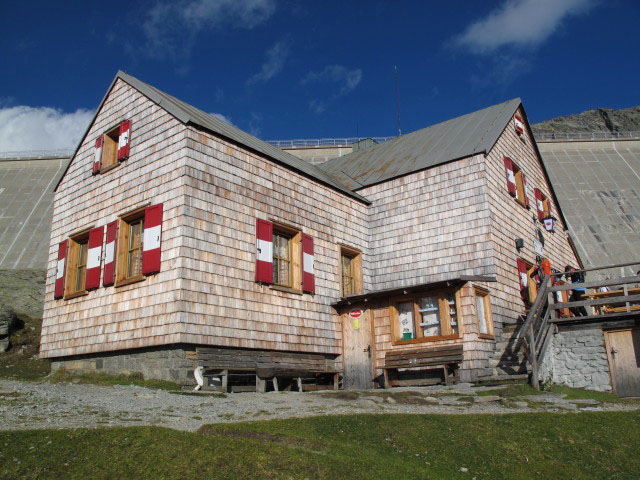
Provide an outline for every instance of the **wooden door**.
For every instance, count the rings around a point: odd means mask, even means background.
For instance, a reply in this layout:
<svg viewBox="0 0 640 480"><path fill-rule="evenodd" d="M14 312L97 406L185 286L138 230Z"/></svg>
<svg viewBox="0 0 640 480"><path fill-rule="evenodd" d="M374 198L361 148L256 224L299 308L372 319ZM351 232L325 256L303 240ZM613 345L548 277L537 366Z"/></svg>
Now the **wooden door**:
<svg viewBox="0 0 640 480"><path fill-rule="evenodd" d="M611 374L614 391L620 396L640 396L640 330L636 329L605 332L605 339Z"/></svg>
<svg viewBox="0 0 640 480"><path fill-rule="evenodd" d="M373 371L372 366L373 350L371 330L371 313L370 309L363 309L363 314L358 318L352 318L349 314L349 310L342 314L343 326L343 356L344 374L343 385L345 389L366 389L373 388Z"/></svg>

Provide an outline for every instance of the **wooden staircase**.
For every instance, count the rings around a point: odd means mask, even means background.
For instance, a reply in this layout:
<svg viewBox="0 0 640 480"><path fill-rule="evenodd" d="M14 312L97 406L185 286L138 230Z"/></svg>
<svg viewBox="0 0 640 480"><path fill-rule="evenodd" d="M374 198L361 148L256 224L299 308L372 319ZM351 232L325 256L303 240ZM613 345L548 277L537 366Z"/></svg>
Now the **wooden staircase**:
<svg viewBox="0 0 640 480"><path fill-rule="evenodd" d="M639 316L638 306L640 298L633 287L640 283L640 276L629 276L574 284L552 285L552 277L559 277L564 274L544 275L537 295L524 323L513 338L515 341L513 347L517 353L521 348L525 354L527 367L530 371L531 386L540 389L539 370L558 324L599 323L623 318ZM597 290L601 287L618 289L608 293L606 297L569 302L557 302L558 293L580 288ZM595 311L582 316L573 316L559 315L560 311L566 311L573 307L585 307L588 311L595 306ZM580 270L582 272L604 270L620 267L638 266L639 262ZM616 292L616 296L609 296Z"/></svg>

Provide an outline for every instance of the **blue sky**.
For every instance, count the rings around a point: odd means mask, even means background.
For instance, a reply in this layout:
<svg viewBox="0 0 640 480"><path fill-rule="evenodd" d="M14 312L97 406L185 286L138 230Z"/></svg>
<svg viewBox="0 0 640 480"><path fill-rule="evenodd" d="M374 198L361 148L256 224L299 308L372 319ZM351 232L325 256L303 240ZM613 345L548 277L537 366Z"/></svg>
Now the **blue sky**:
<svg viewBox="0 0 640 480"><path fill-rule="evenodd" d="M640 104L638 92L640 37L637 32L640 15L640 1L628 0L370 1L218 0L154 0L122 2L75 1L39 2L2 0L0 10L0 151L74 147L118 69L123 70L208 112L221 115L236 126L264 139L320 138L393 135L397 134L394 65L398 68L401 129L405 133L518 96L522 97L531 123L596 107L623 108Z"/></svg>

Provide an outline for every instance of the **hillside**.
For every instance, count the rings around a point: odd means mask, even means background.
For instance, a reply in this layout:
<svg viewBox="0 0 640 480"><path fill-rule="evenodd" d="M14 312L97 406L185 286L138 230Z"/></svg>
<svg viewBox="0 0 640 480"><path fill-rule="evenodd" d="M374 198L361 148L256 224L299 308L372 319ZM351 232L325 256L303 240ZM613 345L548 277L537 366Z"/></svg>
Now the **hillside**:
<svg viewBox="0 0 640 480"><path fill-rule="evenodd" d="M617 132L640 131L640 106L623 109L615 109L601 108L587 111L577 114L559 117L548 120L532 125L534 134L549 133L597 132Z"/></svg>

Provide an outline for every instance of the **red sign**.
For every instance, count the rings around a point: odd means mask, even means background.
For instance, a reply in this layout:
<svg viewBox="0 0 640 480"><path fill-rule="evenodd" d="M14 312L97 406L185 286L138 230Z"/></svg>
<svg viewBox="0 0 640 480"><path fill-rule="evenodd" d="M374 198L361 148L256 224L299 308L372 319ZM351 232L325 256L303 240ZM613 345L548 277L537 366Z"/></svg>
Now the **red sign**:
<svg viewBox="0 0 640 480"><path fill-rule="evenodd" d="M355 319L362 317L363 313L364 313L362 309L352 309L349 313L349 317Z"/></svg>

